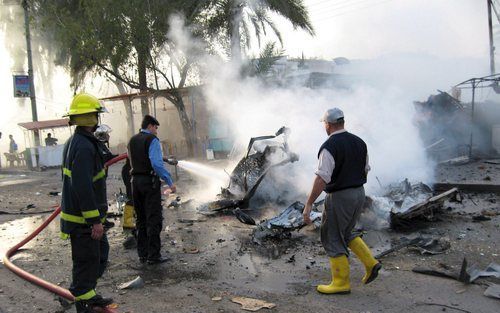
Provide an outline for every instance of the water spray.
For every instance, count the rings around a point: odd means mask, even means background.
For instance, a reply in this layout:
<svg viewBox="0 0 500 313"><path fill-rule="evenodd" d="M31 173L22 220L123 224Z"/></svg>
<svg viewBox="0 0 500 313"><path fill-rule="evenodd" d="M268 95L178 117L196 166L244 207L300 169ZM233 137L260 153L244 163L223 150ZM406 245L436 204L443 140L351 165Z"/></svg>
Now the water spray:
<svg viewBox="0 0 500 313"><path fill-rule="evenodd" d="M222 170L198 162L186 161L182 160L178 162L177 166L189 172L198 176L209 180L216 181L222 184L226 183L228 179L227 173Z"/></svg>

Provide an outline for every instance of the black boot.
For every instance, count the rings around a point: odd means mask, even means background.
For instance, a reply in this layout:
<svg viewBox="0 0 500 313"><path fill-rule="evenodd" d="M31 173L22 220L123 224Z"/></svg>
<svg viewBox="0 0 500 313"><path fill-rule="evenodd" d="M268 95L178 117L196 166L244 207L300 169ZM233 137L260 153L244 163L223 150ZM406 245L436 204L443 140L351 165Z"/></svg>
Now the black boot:
<svg viewBox="0 0 500 313"><path fill-rule="evenodd" d="M164 263L170 261L171 259L167 257L158 257L160 258L153 259L149 259L147 260L147 264L151 265Z"/></svg>
<svg viewBox="0 0 500 313"><path fill-rule="evenodd" d="M76 309L76 313L92 313L92 312L88 305L85 301L76 301L75 304Z"/></svg>
<svg viewBox="0 0 500 313"><path fill-rule="evenodd" d="M113 299L111 298L104 298L100 295L97 295L92 298L84 301L87 305L91 307L93 306L104 307L113 303Z"/></svg>
<svg viewBox="0 0 500 313"><path fill-rule="evenodd" d="M106 219L104 223L103 222L103 226L105 229L109 229L115 226L115 223L110 221Z"/></svg>

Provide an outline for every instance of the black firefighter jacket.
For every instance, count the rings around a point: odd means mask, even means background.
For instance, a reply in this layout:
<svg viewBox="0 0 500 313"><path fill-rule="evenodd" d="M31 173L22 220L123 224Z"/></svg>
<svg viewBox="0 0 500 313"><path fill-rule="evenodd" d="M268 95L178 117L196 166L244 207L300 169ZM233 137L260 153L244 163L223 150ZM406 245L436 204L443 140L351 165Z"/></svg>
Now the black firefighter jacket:
<svg viewBox="0 0 500 313"><path fill-rule="evenodd" d="M97 139L91 133L87 132L81 128L77 127L75 133L66 143L64 148L62 169L63 171L63 178L61 224L61 237L66 240L77 227L90 227L90 225L103 222L106 216L107 200L106 201L105 175L103 155L102 151Z"/></svg>

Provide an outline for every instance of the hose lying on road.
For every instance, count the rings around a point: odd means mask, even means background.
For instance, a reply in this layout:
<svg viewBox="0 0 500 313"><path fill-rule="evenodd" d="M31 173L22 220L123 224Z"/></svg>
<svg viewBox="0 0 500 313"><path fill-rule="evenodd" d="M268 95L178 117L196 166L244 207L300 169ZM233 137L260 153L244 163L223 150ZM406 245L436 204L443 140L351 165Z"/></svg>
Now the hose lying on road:
<svg viewBox="0 0 500 313"><path fill-rule="evenodd" d="M61 211L61 207L59 205L52 214L33 232L27 237L7 251L3 259L3 262L5 266L14 273L24 279L62 297L70 301L74 301L73 295L66 289L52 283L46 281L32 274L25 271L12 263L10 259L18 250L35 237L53 221ZM126 158L128 154L122 154L112 159L105 164L105 168Z"/></svg>

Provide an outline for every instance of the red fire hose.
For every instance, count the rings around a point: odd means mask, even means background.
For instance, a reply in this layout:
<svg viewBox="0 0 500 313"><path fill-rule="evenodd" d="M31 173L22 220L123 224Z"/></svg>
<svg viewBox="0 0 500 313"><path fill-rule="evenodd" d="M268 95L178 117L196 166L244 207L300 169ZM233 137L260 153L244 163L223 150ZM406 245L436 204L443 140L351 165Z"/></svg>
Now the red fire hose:
<svg viewBox="0 0 500 313"><path fill-rule="evenodd" d="M18 250L20 248L35 237L53 221L61 211L61 207L59 205L55 210L38 228L27 237L17 244L8 250L3 258L3 262L5 266L14 273L24 279L62 297L70 301L74 301L74 297L68 290L44 280L32 274L27 272L13 264L10 259ZM105 168L124 159L127 158L127 154L122 154L105 163Z"/></svg>

